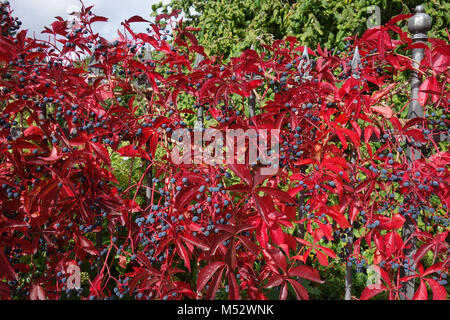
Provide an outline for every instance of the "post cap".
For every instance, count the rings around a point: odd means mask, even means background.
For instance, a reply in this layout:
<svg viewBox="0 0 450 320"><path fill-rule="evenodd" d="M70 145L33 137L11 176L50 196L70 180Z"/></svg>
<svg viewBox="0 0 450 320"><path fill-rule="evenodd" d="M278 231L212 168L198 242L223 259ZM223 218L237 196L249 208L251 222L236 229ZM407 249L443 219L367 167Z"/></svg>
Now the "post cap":
<svg viewBox="0 0 450 320"><path fill-rule="evenodd" d="M413 38L418 40L423 38L427 38L426 34L429 29L430 31L431 25L431 17L425 13L425 8L421 5L415 6L415 13L408 21L408 30L413 34Z"/></svg>

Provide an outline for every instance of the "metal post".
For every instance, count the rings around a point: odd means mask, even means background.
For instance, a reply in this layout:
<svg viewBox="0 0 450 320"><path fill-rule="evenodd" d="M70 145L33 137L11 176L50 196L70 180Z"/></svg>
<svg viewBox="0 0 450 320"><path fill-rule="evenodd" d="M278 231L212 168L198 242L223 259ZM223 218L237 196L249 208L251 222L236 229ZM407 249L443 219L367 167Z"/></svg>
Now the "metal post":
<svg viewBox="0 0 450 320"><path fill-rule="evenodd" d="M145 191L146 194L145 199L146 208L150 208L152 204L153 184L153 175L152 168L151 164L152 158L150 147L150 138L145 145L145 151L150 155L150 160L146 160L147 167L149 167L146 176L146 183L147 187ZM148 103L144 110L147 115L152 115L152 110L151 104L152 102L153 92L146 92L145 96ZM143 58L145 64L152 59L151 48L147 43L144 49L144 53ZM150 84L147 75L144 75L141 80L146 88L150 86Z"/></svg>
<svg viewBox="0 0 450 320"><path fill-rule="evenodd" d="M204 114L204 109L202 105L200 105L198 106L197 115L197 121L201 127L202 129L204 125L203 121L204 119L203 120Z"/></svg>
<svg viewBox="0 0 450 320"><path fill-rule="evenodd" d="M255 116L256 98L253 92L252 91L248 99L249 107L249 124L251 125L255 124L253 122L253 120Z"/></svg>
<svg viewBox="0 0 450 320"><path fill-rule="evenodd" d="M308 69L310 65L308 50L307 46L304 47L300 61L297 67L298 74L295 79L295 80L299 85L303 80L307 80L309 76ZM306 214L305 205L305 191L300 190L298 194L297 202L298 208L298 220L302 220ZM298 225L297 234L296 236L303 239L305 235L305 228L304 222ZM301 252L303 245L297 242L297 252ZM301 165L300 172L304 174L306 169ZM298 261L296 265L303 265L302 261Z"/></svg>
<svg viewBox="0 0 450 320"><path fill-rule="evenodd" d="M345 300L351 300L352 294L352 266L348 264L348 260L347 259L345 270ZM345 249L346 251L346 258L350 255L353 250L354 236L353 228L352 225L347 233L347 244ZM358 47L356 47L354 59L358 61L354 68L352 62L352 69L355 73L357 67L360 62L360 58L358 50ZM353 164L357 161L355 149L351 149L351 156L350 160ZM355 189L356 181L356 172L352 176L352 189ZM347 253L348 250L348 255Z"/></svg>
<svg viewBox="0 0 450 320"><path fill-rule="evenodd" d="M361 61L359 50L358 46L356 46L353 57L351 63L351 67L353 75L352 74L353 78L358 79L360 78L358 73L357 72L358 68L360 67Z"/></svg>
<svg viewBox="0 0 450 320"><path fill-rule="evenodd" d="M421 4L415 7L415 15L410 18L408 22L408 29L412 34L412 39L414 44L419 43L425 43L427 40L427 32L431 26L431 17L425 13L425 9ZM410 81L411 85L411 100L407 117L411 119L424 116L424 111L418 100L419 88L421 84L421 77L417 71L413 70ZM405 300L411 300L414 294L415 288L415 284L414 279L406 282L400 290L400 299ZM415 224L411 217L408 215L402 230L402 237L403 241L409 239L416 230ZM412 51L413 67L418 69L424 56L424 48L414 48ZM415 236L409 242L409 248L404 250L404 254L409 260L411 265L414 264L413 257L417 249ZM407 159L409 164L421 158L421 154L419 149L409 145L407 147ZM413 275L414 271L402 267L400 275L403 277Z"/></svg>
<svg viewBox="0 0 450 320"><path fill-rule="evenodd" d="M351 300L352 292L352 266L348 264L347 260L345 270L345 300ZM356 46L351 63L352 75L355 79L359 79L358 69L359 69L361 63L361 59L358 46ZM353 228L351 227L349 232L350 234L347 233L347 240L346 251L348 251L348 256L346 253L346 257L348 257L353 249ZM352 163L356 163L356 154L354 148L351 151L351 156L350 160ZM353 189L355 186L355 176L353 176L352 187Z"/></svg>
<svg viewBox="0 0 450 320"><path fill-rule="evenodd" d="M91 59L88 66L88 71L92 73L95 76L99 76L101 72L101 69L98 69L100 68L93 66L98 63L94 55L95 53L95 49L92 49Z"/></svg>
<svg viewBox="0 0 450 320"><path fill-rule="evenodd" d="M305 202L305 196L304 191L300 190L298 194L297 200L298 212L298 220L302 220L305 214L304 204ZM302 58L301 58L297 68L298 73L301 74L303 70L302 67L304 64L309 62L309 58L307 48L308 47L304 46L304 50L302 54ZM303 240L305 232L304 223L298 224L297 235L295 235ZM302 249L303 245L297 242L297 253ZM298 74L295 79L296 83L300 83L302 78ZM305 173L305 169L302 167L300 170L301 173ZM297 265L301 265L300 260Z"/></svg>
<svg viewBox="0 0 450 320"><path fill-rule="evenodd" d="M351 300L352 288L352 266L348 264L348 260L346 263L345 272L345 295L344 299L347 300ZM348 255L346 253L346 257L347 256L350 255L352 247L353 237L348 237L347 240L347 244L346 249L350 250L349 251Z"/></svg>
<svg viewBox="0 0 450 320"><path fill-rule="evenodd" d="M147 149L145 150L149 155L151 160L147 160L146 162L147 166L151 166L150 167L147 172L146 177L146 186L147 184L146 193L146 207L150 207L152 203L153 185L153 177L151 163L152 157L150 147L150 138L146 143L145 148ZM151 101L152 97L152 93L148 93L147 96L148 101L148 105L146 109L146 113L148 114L152 114Z"/></svg>
<svg viewBox="0 0 450 320"><path fill-rule="evenodd" d="M202 105L201 104L198 106L197 115L197 121L200 125L202 129L204 125L204 123L203 125L204 117L204 109ZM198 69L200 64L205 58L203 55L199 54L197 54L194 63L194 69Z"/></svg>
<svg viewBox="0 0 450 320"><path fill-rule="evenodd" d="M300 74L300 75L296 77L296 81L299 83L307 81L311 81L313 77L308 73L311 69L311 62L309 58L308 50L307 46L304 46L301 59L297 69Z"/></svg>
<svg viewBox="0 0 450 320"><path fill-rule="evenodd" d="M253 120L255 116L256 101L256 97L252 90L248 99L249 109L249 125L254 125L254 121ZM253 73L252 73L250 78L246 78L250 80L256 79L255 78L255 77ZM252 44L250 49L253 50L254 50L254 45Z"/></svg>

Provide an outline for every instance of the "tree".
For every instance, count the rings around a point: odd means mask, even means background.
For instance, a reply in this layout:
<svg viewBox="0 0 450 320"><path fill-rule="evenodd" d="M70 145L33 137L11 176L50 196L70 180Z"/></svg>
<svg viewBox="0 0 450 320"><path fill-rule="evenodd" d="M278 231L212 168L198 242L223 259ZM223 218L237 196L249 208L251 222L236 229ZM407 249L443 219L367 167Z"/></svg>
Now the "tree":
<svg viewBox="0 0 450 320"><path fill-rule="evenodd" d="M423 1L398 0L392 1L379 0L371 1L362 0L354 1L335 1L313 0L302 1L280 0L236 0L232 1L222 0L218 1L196 0L173 0L167 5L153 5L154 13L159 9L166 13L171 8L182 9L186 24L202 29L197 35L201 44L205 46L208 53L217 54L222 54L226 57L235 56L252 45L259 46L261 41L268 43L289 36L296 36L303 45L315 48L319 42L323 47L343 50L345 45L342 40L349 34L361 35L367 28L367 21L371 14L368 10L369 6L374 5L381 7L380 24L384 24L396 15L410 13L412 9ZM445 13L450 10L449 2L439 0L425 3L426 10L434 19L431 34L435 37L445 39L446 35L445 29L450 23L449 16Z"/></svg>

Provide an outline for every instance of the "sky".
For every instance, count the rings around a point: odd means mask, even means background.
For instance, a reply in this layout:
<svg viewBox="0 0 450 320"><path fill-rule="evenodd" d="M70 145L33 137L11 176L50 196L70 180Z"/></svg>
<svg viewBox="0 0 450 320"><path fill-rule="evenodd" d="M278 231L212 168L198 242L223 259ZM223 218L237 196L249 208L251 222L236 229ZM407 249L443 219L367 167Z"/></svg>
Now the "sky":
<svg viewBox="0 0 450 320"><path fill-rule="evenodd" d="M18 17L22 22L22 29L29 29L28 36L34 35L38 38L42 38L41 30L44 30L44 26L48 26L55 20L54 17L59 16L69 20L69 12L81 7L80 0L10 0L11 7L14 11L13 16ZM139 15L148 20L152 20L150 16L152 4L162 2L166 4L170 2L169 0L84 0L83 2L86 7L94 5L92 10L94 14L109 18L108 22L97 22L93 24L94 31L100 33L100 35L110 40L117 38L117 29L122 29L120 23L129 18L135 15ZM149 25L145 23L134 23L133 30L140 32L144 32Z"/></svg>

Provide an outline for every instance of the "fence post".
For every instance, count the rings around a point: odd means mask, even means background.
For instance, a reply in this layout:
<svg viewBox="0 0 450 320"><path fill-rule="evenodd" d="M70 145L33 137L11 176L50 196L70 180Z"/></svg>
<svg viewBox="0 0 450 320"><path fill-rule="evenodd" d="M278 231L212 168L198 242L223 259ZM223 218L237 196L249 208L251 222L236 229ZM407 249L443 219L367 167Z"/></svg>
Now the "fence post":
<svg viewBox="0 0 450 320"><path fill-rule="evenodd" d="M255 95L254 94L252 90L248 99L249 105L249 124L251 125L255 124L253 122L254 117L255 117L256 99Z"/></svg>
<svg viewBox="0 0 450 320"><path fill-rule="evenodd" d="M146 183L147 187L145 191L146 193L145 199L146 207L147 209L152 204L153 184L153 178L151 162L153 160L152 157L150 147L150 138L148 142L147 140L145 147L146 149L145 151L149 154L150 160L146 160L147 167L149 167L146 176ZM147 114L152 114L151 101L152 97L152 93L147 93L148 104L145 110Z"/></svg>
<svg viewBox="0 0 450 320"><path fill-rule="evenodd" d="M352 292L352 266L347 259L345 269L345 295L344 300L351 300ZM359 76L358 70L360 67L361 59L358 46L356 46L353 55L351 63L352 75L353 78L357 79L361 78ZM347 234L346 257L348 257L353 249L353 229L352 226ZM351 157L350 162L355 163L356 161L356 156L355 151L353 148L351 151ZM353 189L355 181L353 176Z"/></svg>
<svg viewBox="0 0 450 320"><path fill-rule="evenodd" d="M303 79L305 79L304 71L308 76L308 69L310 62L307 47L305 44L300 61L297 67L298 75L296 78L296 83L301 83ZM298 206L298 216L299 214L298 220L302 220L306 214L305 207L305 193L302 189L298 194L297 202ZM297 236L302 239L304 238L305 232L304 222L298 225ZM302 244L298 243L297 246L297 250L299 253L303 246ZM305 169L303 165L300 170L304 175ZM303 263L298 262L299 265Z"/></svg>
<svg viewBox="0 0 450 320"><path fill-rule="evenodd" d="M201 126L202 130L203 129L204 123L204 109L202 105L200 104L199 104L197 112L197 121ZM197 53L196 58L194 62L194 69L198 69L200 64L205 58L203 55Z"/></svg>
<svg viewBox="0 0 450 320"><path fill-rule="evenodd" d="M149 208L152 203L153 185L153 177L151 163L152 165L152 157L150 147L150 138L145 145L145 151L149 154L150 160L147 160L146 162L148 170L146 176L146 183L147 187L145 191L146 194L145 198L145 202L146 208ZM146 98L148 103L144 110L147 115L152 115L152 108L151 104L152 102L153 92L146 92ZM151 49L149 45L145 45L144 49L144 53L143 60L145 64L152 59ZM150 85L147 75L143 76L144 82L145 87L149 87Z"/></svg>
<svg viewBox="0 0 450 320"><path fill-rule="evenodd" d="M421 5L415 6L415 14L408 21L408 29L412 34L413 44L420 43L426 43L427 39L427 32L431 26L431 17L425 13L425 8ZM407 118L411 119L424 116L424 111L418 100L419 88L421 84L421 77L417 71L413 70L410 81L411 87L411 101L409 107ZM413 257L417 250L415 237L411 237L414 233L416 229L415 224L411 216L407 215L405 223L402 229L402 239L405 241L410 238L409 244L409 248L404 250L404 254L408 258L410 265L415 265ZM411 300L414 294L415 288L415 281L413 279L406 282L400 290L400 299L405 300ZM419 149L408 144L406 153L408 162L410 165L412 162L421 158L421 154ZM424 48L414 48L412 51L413 67L418 69L424 56ZM400 271L401 277L413 275L414 271L402 267Z"/></svg>
<svg viewBox="0 0 450 320"><path fill-rule="evenodd" d="M248 99L249 109L249 125L254 125L254 121L256 105L256 97L252 90ZM253 73L252 73L250 77L247 77L250 81L254 79L255 79L255 77ZM250 48L252 50L254 50L254 45L252 44Z"/></svg>

